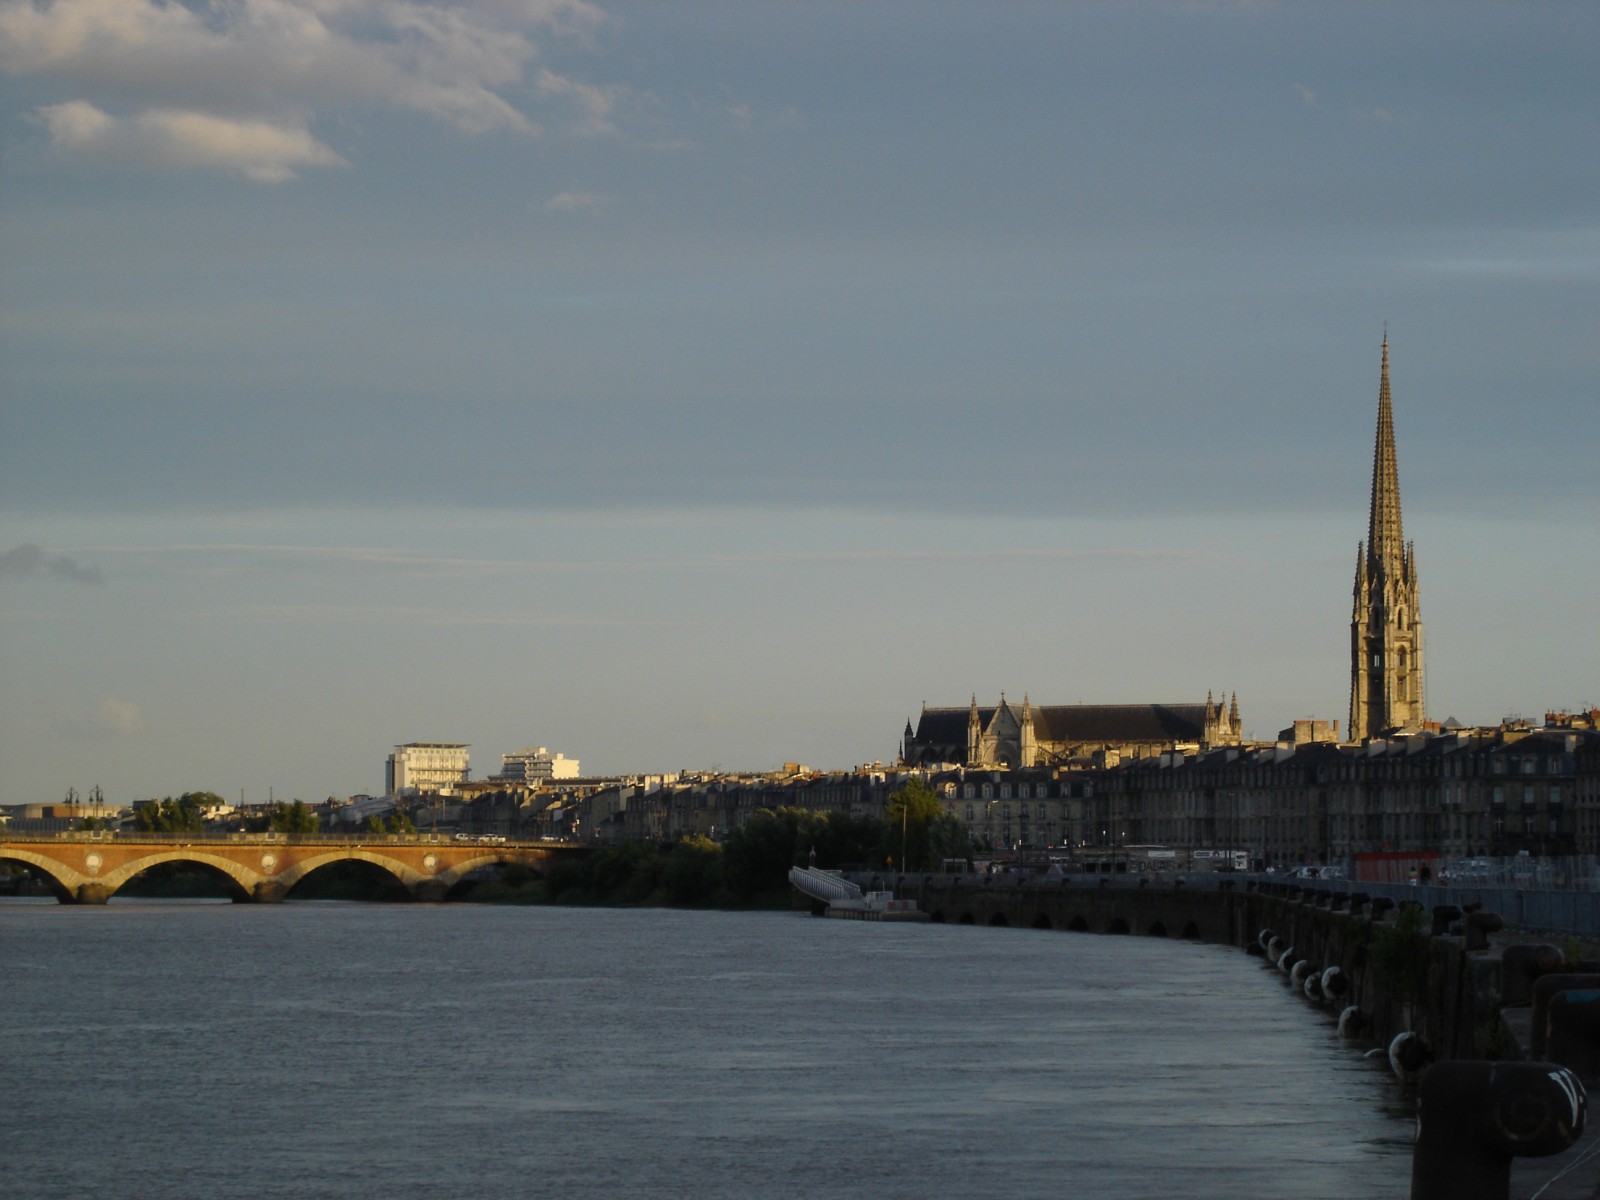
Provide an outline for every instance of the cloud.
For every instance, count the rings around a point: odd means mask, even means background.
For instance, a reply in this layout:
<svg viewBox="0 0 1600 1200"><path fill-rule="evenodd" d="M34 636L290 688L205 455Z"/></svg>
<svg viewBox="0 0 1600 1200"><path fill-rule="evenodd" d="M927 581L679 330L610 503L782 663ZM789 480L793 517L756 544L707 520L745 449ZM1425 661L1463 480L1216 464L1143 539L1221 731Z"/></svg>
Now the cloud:
<svg viewBox="0 0 1600 1200"><path fill-rule="evenodd" d="M262 121L232 120L196 112L150 111L131 118L116 119L84 101L74 101L37 110L56 147L110 160L160 168L213 168L240 175L255 182L278 183L297 178L297 168L343 164L343 159L301 127L279 127Z"/></svg>
<svg viewBox="0 0 1600 1200"><path fill-rule="evenodd" d="M601 87L576 81L543 68L537 76L537 92L541 98L562 103L571 115L571 129L584 136L609 136L619 133L611 117L626 94L626 89L618 87Z"/></svg>
<svg viewBox="0 0 1600 1200"><path fill-rule="evenodd" d="M93 725L98 732L115 736L129 736L139 731L143 723L142 710L134 703L107 696L103 700L95 714Z"/></svg>
<svg viewBox="0 0 1600 1200"><path fill-rule="evenodd" d="M601 207L612 202L612 198L604 195L583 192L563 191L547 201L545 206L547 210L561 212L570 212Z"/></svg>
<svg viewBox="0 0 1600 1200"><path fill-rule="evenodd" d="M0 552L0 578L46 575L88 585L97 585L103 582L98 568L82 566L69 557L47 553L35 544L25 544Z"/></svg>
<svg viewBox="0 0 1600 1200"><path fill-rule="evenodd" d="M604 21L589 0L493 0L461 7L431 0L202 0L190 7L168 0L0 0L0 72L43 77L72 91L67 100L35 110L57 150L161 167L202 166L237 173L261 182L281 182L301 167L337 165L344 160L309 133L314 118L330 110L366 106L424 113L468 134L540 132L537 122L513 102L544 36L585 36ZM533 93L572 119L575 131L585 134L616 132L611 116L627 89L586 84L541 68Z"/></svg>

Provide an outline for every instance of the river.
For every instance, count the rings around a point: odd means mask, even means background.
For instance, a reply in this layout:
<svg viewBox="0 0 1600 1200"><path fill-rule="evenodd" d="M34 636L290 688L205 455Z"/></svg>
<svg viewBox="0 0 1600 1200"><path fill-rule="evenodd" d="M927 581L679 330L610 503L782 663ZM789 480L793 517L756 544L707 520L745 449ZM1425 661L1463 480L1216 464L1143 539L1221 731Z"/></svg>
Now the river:
<svg viewBox="0 0 1600 1200"><path fill-rule="evenodd" d="M1335 1037L1330 1018L1289 995L1281 976L1239 950L1165 940L942 925L874 925L785 914L427 905L123 902L85 908L0 902L0 1191L27 1200L77 1200L85 1196L263 1200L550 1197L915 1198L942 1196L1227 1198L1405 1197L1413 1118L1384 1070Z"/></svg>

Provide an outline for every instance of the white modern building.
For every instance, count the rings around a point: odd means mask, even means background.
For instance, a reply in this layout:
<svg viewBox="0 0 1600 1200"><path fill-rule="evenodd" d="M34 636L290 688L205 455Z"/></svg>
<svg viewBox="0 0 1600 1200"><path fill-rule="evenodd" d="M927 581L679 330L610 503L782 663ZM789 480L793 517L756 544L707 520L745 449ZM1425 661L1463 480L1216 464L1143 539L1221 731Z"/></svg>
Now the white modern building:
<svg viewBox="0 0 1600 1200"><path fill-rule="evenodd" d="M562 753L552 754L544 747L522 749L502 756L502 769L493 779L526 784L535 784L551 780L580 778L580 760L566 758Z"/></svg>
<svg viewBox="0 0 1600 1200"><path fill-rule="evenodd" d="M430 794L453 795L469 778L468 754L469 744L453 743L419 742L397 745L386 763L386 791L389 796L412 794Z"/></svg>

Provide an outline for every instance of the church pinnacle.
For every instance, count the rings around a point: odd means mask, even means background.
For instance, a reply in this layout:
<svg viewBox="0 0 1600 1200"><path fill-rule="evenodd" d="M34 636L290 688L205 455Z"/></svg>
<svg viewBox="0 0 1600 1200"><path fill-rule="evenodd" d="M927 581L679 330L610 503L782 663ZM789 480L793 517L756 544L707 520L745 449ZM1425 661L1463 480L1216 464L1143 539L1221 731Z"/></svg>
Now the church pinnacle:
<svg viewBox="0 0 1600 1200"><path fill-rule="evenodd" d="M1382 344L1378 416L1367 541L1358 551L1353 600L1350 737L1359 741L1391 732L1420 729L1424 721L1422 679L1422 633L1413 547L1404 540L1390 387L1389 352L1386 330Z"/></svg>

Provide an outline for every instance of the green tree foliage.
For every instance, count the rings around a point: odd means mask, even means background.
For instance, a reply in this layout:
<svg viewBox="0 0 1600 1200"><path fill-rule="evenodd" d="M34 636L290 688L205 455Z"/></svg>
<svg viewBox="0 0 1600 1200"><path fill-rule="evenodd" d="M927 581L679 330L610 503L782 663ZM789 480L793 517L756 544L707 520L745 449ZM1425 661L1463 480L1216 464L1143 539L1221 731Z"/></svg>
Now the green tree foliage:
<svg viewBox="0 0 1600 1200"><path fill-rule="evenodd" d="M178 832L198 832L204 829L203 808L222 805L222 798L211 792L190 792L177 798L167 797L159 801L137 806L134 812L134 826L138 831L163 833Z"/></svg>
<svg viewBox="0 0 1600 1200"><path fill-rule="evenodd" d="M379 836L389 834L415 834L417 830L411 815L403 810L395 810L386 818L376 814L370 815L366 820L365 831L369 834Z"/></svg>
<svg viewBox="0 0 1600 1200"><path fill-rule="evenodd" d="M815 850L817 867L834 870L848 865L881 866L886 830L884 822L868 817L854 817L838 810L822 814L792 807L755 812L741 827L730 833L724 842L724 881L733 898L741 903L786 899L788 892L787 874L791 866L808 865Z"/></svg>
<svg viewBox="0 0 1600 1200"><path fill-rule="evenodd" d="M673 846L665 857L661 880L663 897L669 905L684 906L709 904L719 899L723 890L724 868L724 851L722 846L703 836L684 839Z"/></svg>
<svg viewBox="0 0 1600 1200"><path fill-rule="evenodd" d="M1396 914L1394 920L1375 927L1368 952L1370 965L1381 987L1392 997L1403 1002L1415 1000L1422 995L1426 983L1429 961L1429 934L1424 928L1424 914L1420 906L1409 905Z"/></svg>
<svg viewBox="0 0 1600 1200"><path fill-rule="evenodd" d="M902 870L930 870L938 867L943 858L968 857L972 849L964 824L958 819L945 813L937 795L923 780L911 778L891 795L886 811L884 850L890 861Z"/></svg>
<svg viewBox="0 0 1600 1200"><path fill-rule="evenodd" d="M274 832L290 834L313 834L319 832L320 824L316 812L297 798L291 805L277 805L270 817L270 829Z"/></svg>

